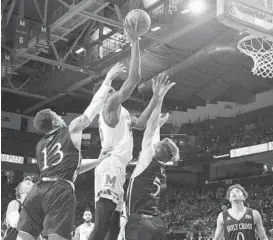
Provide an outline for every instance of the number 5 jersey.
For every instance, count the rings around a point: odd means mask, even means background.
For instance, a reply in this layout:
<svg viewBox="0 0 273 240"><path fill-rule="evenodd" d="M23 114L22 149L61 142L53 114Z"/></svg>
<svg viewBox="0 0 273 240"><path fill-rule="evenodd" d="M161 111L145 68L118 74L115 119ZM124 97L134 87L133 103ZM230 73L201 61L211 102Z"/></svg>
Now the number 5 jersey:
<svg viewBox="0 0 273 240"><path fill-rule="evenodd" d="M68 127L60 128L53 132L44 136L38 143L36 147L36 156L40 172L40 177L55 177L60 178L71 181L75 180L77 173L77 169L80 163L81 156L80 152L74 145L71 139L70 134Z"/></svg>
<svg viewBox="0 0 273 240"><path fill-rule="evenodd" d="M142 214L151 215L155 216L161 214L158 208L160 196L164 188L165 190L166 182L165 167L157 161L153 159L149 166L140 174L138 176L131 178L127 191L126 204L129 215L134 213L137 214Z"/></svg>

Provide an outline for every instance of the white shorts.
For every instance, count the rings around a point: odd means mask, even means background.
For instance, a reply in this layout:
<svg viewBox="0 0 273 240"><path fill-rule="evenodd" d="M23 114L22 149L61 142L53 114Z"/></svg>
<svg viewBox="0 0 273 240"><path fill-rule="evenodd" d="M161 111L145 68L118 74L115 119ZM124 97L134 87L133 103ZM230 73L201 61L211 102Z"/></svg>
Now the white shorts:
<svg viewBox="0 0 273 240"><path fill-rule="evenodd" d="M124 191L123 187L126 179L126 167L119 159L119 158L111 155L103 160L95 169L95 203L100 199L100 197L108 199L112 201L117 204L116 211L122 212L123 204L123 199Z"/></svg>

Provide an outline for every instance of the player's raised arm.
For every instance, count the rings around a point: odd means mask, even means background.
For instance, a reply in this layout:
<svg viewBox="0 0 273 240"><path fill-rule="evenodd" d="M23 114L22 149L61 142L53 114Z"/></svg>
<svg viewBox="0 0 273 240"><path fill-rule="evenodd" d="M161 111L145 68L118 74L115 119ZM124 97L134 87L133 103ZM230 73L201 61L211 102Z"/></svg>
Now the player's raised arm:
<svg viewBox="0 0 273 240"><path fill-rule="evenodd" d="M221 212L218 216L217 221L217 225L215 233L213 240L221 240L224 234L224 226L223 215Z"/></svg>
<svg viewBox="0 0 273 240"><path fill-rule="evenodd" d="M126 72L126 68L123 64L117 63L117 64L113 66L107 74L105 79L100 87L96 93L95 93L93 98L91 102L82 115L76 118L70 123L69 128L72 137L72 141L76 143L78 146L78 133L81 133L83 129L87 128L92 122L96 116L100 111L102 108L111 87L111 83L118 73L119 72ZM75 142L74 140L74 136L76 133L75 140Z"/></svg>
<svg viewBox="0 0 273 240"><path fill-rule="evenodd" d="M160 115L162 104L164 97L168 91L174 84L169 82L168 79L164 78L160 78L156 81L153 81L153 89L154 95L156 95L158 99L157 104L150 117L147 123L147 126L145 130L142 142L142 147L138 162L137 163L136 167L131 177L135 177L142 173L149 165L151 162L154 155L154 144L156 144L158 140L160 140L159 136L160 136L159 128Z"/></svg>
<svg viewBox="0 0 273 240"><path fill-rule="evenodd" d="M145 131L144 134L142 142L142 151L148 147L153 145L160 141L160 128L165 122L168 118L165 118L161 119L161 125L159 125L160 121L160 116L162 104L164 98L166 94L175 84L174 82L170 83L166 74L164 73L160 74L156 81L154 79L153 82L153 95L152 99L149 104L151 108L147 107L145 111L142 113L146 116L143 117L146 118L148 114L149 116L147 123L147 126ZM152 114L149 115L149 112L149 111L153 110ZM155 108L153 109L153 105L155 105Z"/></svg>
<svg viewBox="0 0 273 240"><path fill-rule="evenodd" d="M163 97L154 92L153 96L145 110L142 113L139 118L132 121L132 127L140 130L144 129L148 121L148 120L157 104L157 102ZM157 82L168 82L168 80L169 76L164 72L162 73L160 73L157 77ZM169 87L170 88L174 85L175 85L174 81ZM169 89L166 91L167 92Z"/></svg>
<svg viewBox="0 0 273 240"><path fill-rule="evenodd" d="M256 230L257 232L260 240L268 240L268 238L267 238L265 230L263 226L262 219L260 214L257 210L253 210L254 224L255 222Z"/></svg>
<svg viewBox="0 0 273 240"><path fill-rule="evenodd" d="M131 49L131 57L129 70L128 75L128 77L123 84L119 91L115 92L111 97L106 105L106 111L109 112L113 112L118 110L118 107L130 97L133 91L140 80L141 75L140 72L141 71L140 64L140 59L139 40L138 29L138 25L137 21L136 23L124 21L124 27L127 34L130 39L132 44Z"/></svg>

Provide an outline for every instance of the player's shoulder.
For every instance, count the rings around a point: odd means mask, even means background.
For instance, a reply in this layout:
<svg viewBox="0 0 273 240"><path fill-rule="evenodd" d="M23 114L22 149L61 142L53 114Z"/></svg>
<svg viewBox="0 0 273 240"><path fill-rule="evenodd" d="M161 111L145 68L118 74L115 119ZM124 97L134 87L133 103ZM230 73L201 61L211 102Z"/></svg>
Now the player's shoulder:
<svg viewBox="0 0 273 240"><path fill-rule="evenodd" d="M16 210L20 208L20 202L17 200L13 200L9 202L8 207L8 208L12 210Z"/></svg>
<svg viewBox="0 0 273 240"><path fill-rule="evenodd" d="M83 228L84 224L81 224L75 229L79 231Z"/></svg>
<svg viewBox="0 0 273 240"><path fill-rule="evenodd" d="M228 211L223 211L219 213L217 218L217 222L222 223L224 223L224 216L227 212Z"/></svg>
<svg viewBox="0 0 273 240"><path fill-rule="evenodd" d="M251 211L252 211L253 216L254 220L261 218L261 215L258 210L249 208L250 210Z"/></svg>

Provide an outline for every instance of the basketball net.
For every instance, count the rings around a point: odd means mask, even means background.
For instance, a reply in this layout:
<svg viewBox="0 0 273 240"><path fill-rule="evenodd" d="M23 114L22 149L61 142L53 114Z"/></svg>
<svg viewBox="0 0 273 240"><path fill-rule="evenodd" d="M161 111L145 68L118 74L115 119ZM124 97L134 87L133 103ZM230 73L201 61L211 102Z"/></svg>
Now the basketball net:
<svg viewBox="0 0 273 240"><path fill-rule="evenodd" d="M239 51L247 55L248 56L252 57L252 58L254 62L254 67L252 68L252 72L254 75L261 76L264 78L273 78L273 42L262 37L256 37L251 35L241 39L238 43L237 47Z"/></svg>

